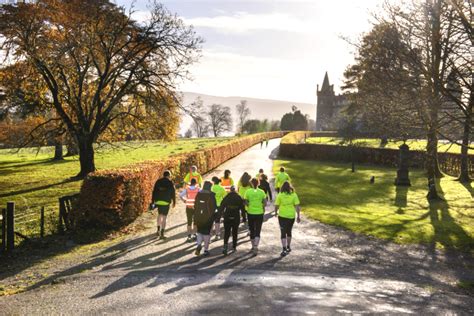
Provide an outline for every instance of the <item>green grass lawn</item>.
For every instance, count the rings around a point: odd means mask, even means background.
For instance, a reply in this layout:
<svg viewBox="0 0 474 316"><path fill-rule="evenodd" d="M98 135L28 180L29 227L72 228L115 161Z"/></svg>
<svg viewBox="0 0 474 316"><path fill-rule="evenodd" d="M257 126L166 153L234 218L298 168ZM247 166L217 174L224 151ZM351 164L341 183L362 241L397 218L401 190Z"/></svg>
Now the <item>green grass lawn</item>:
<svg viewBox="0 0 474 316"><path fill-rule="evenodd" d="M16 215L17 231L32 237L39 234L39 214L40 207L44 206L46 210L46 217L49 230L53 229L58 215L58 197L78 193L82 182L68 180L79 172L79 165L78 156L66 158L62 161L56 162L50 160L53 155L53 147L44 147L38 153L37 149L23 149L16 153L11 150L0 150L0 207L5 208L7 201L14 201L16 205ZM118 143L113 145L99 146L96 153L96 168L101 169L115 168L146 160L155 160L167 157L168 155L192 151L220 144L234 138L209 138L205 139L183 139L172 143L154 142L136 142Z"/></svg>
<svg viewBox="0 0 474 316"><path fill-rule="evenodd" d="M317 144L341 145L343 141L342 138L328 137L310 137L312 138L307 138L306 143ZM360 146L377 148L380 147L380 139L357 139L355 142L356 145ZM461 146L454 144L444 144L440 142L438 145L438 151L443 152L460 153ZM424 151L426 148L426 140L409 140L405 143L407 143L411 150L417 150ZM403 142L401 141L395 141L391 140L384 148L398 149ZM474 155L474 150L470 148L469 153Z"/></svg>
<svg viewBox="0 0 474 316"><path fill-rule="evenodd" d="M445 201L429 203L426 198L426 178L421 170L411 171L412 187L397 187L393 185L396 169L372 166L356 166L356 173L351 173L350 164L295 160L276 160L274 166L275 170L284 165L292 179L296 190L300 197L303 212L310 218L329 224L339 226L357 232L400 243L424 243L440 248L451 248L473 252L474 246L474 185L463 185L449 177L443 178L438 185L443 194ZM375 183L370 185L369 180L371 176L375 176Z"/></svg>

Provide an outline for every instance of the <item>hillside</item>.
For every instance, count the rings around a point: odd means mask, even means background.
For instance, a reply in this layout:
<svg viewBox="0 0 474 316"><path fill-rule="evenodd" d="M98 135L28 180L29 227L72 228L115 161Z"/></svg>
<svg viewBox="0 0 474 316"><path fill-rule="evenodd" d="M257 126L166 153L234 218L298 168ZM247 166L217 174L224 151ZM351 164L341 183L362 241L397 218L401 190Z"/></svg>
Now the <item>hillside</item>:
<svg viewBox="0 0 474 316"><path fill-rule="evenodd" d="M194 101L197 97L201 97L205 105L210 105L215 103L230 107L235 115L235 106L240 103L241 100L246 100L251 112L250 118L259 119L280 120L283 115L291 110L292 105L297 106L304 114L308 114L311 119L315 120L316 106L313 104L276 100L263 99L234 96L225 97L208 95L191 92L183 92L183 105L187 105ZM189 128L191 121L188 117L184 117L180 128L182 134Z"/></svg>

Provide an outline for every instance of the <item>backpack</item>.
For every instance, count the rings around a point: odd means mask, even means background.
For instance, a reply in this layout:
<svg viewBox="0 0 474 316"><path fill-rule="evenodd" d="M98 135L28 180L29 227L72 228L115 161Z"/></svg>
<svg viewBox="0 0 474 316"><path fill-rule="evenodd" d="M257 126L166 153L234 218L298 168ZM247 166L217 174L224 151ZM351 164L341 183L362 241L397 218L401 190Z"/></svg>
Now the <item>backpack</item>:
<svg viewBox="0 0 474 316"><path fill-rule="evenodd" d="M210 210L210 200L212 196L209 194L198 194L198 196L196 196L196 206L194 214L194 219L196 223L203 224L211 221L214 210Z"/></svg>

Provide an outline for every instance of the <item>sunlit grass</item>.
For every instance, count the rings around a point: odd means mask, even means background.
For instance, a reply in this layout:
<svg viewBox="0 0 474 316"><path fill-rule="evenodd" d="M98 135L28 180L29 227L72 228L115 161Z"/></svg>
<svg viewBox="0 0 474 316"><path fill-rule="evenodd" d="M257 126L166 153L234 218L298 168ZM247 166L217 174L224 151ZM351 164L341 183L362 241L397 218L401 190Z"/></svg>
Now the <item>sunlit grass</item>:
<svg viewBox="0 0 474 316"><path fill-rule="evenodd" d="M310 137L312 138L307 138L306 143L316 144L343 145L343 139L336 137ZM377 148L381 147L381 143L380 139L358 139L353 142L358 146L363 146L368 147ZM448 144L440 142L438 145L438 151L441 152L460 153L461 149L461 146L454 144ZM406 143L410 148L412 150L426 151L426 140L409 140ZM383 148L397 149L404 143L401 141L396 141L390 140ZM470 148L469 153L474 155L474 150Z"/></svg>
<svg viewBox="0 0 474 316"><path fill-rule="evenodd" d="M294 185L302 203L302 209L307 216L325 223L342 227L357 232L400 243L422 243L441 248L453 248L470 251L474 250L474 189L472 185L463 185L450 177L444 177L438 186L446 201L430 203L426 200L427 186L426 178L421 170L411 171L412 187L397 187L393 185L396 174L396 169L371 166L356 166L356 172L352 173L349 164L294 160L277 160L274 165L275 169L283 165L293 179ZM370 185L369 180L371 176L375 176L375 183Z"/></svg>
<svg viewBox="0 0 474 316"><path fill-rule="evenodd" d="M53 147L44 147L38 153L37 149L23 149L18 152L11 150L0 150L0 207L5 208L7 201L14 201L16 205L16 213L17 231L30 236L39 234L39 226L40 208L45 206L48 230L54 229L53 224L57 219L58 209L58 197L74 194L79 192L82 181L72 181L68 180L79 172L79 164L78 157L67 157L62 161L50 161L53 154ZM216 145L233 138L207 138L205 139L183 139L172 143L154 142L135 142L119 143L112 146L108 145L97 148L95 159L97 169L103 169L115 168L147 160L158 160L174 154L197 150Z"/></svg>

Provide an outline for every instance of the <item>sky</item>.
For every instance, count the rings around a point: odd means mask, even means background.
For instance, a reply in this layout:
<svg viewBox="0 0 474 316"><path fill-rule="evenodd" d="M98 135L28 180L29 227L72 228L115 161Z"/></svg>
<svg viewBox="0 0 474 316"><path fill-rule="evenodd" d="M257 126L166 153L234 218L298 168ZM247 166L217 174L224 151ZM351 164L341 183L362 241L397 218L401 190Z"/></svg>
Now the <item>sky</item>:
<svg viewBox="0 0 474 316"><path fill-rule="evenodd" d="M175 0L173 1L161 1L170 11L177 14L187 23L193 25L198 35L204 38L202 56L199 62L190 68L194 80L183 82L180 86L181 91L195 92L219 96L238 96L293 101L316 104L316 84L321 85L326 71L337 93L342 83L344 69L353 62L354 47L345 40L356 41L362 33L371 30L372 13L380 9L383 0L288 0L284 1L266 0ZM133 2L139 18L146 16L148 0L139 0ZM125 0L116 0L119 5L130 6L133 1Z"/></svg>

